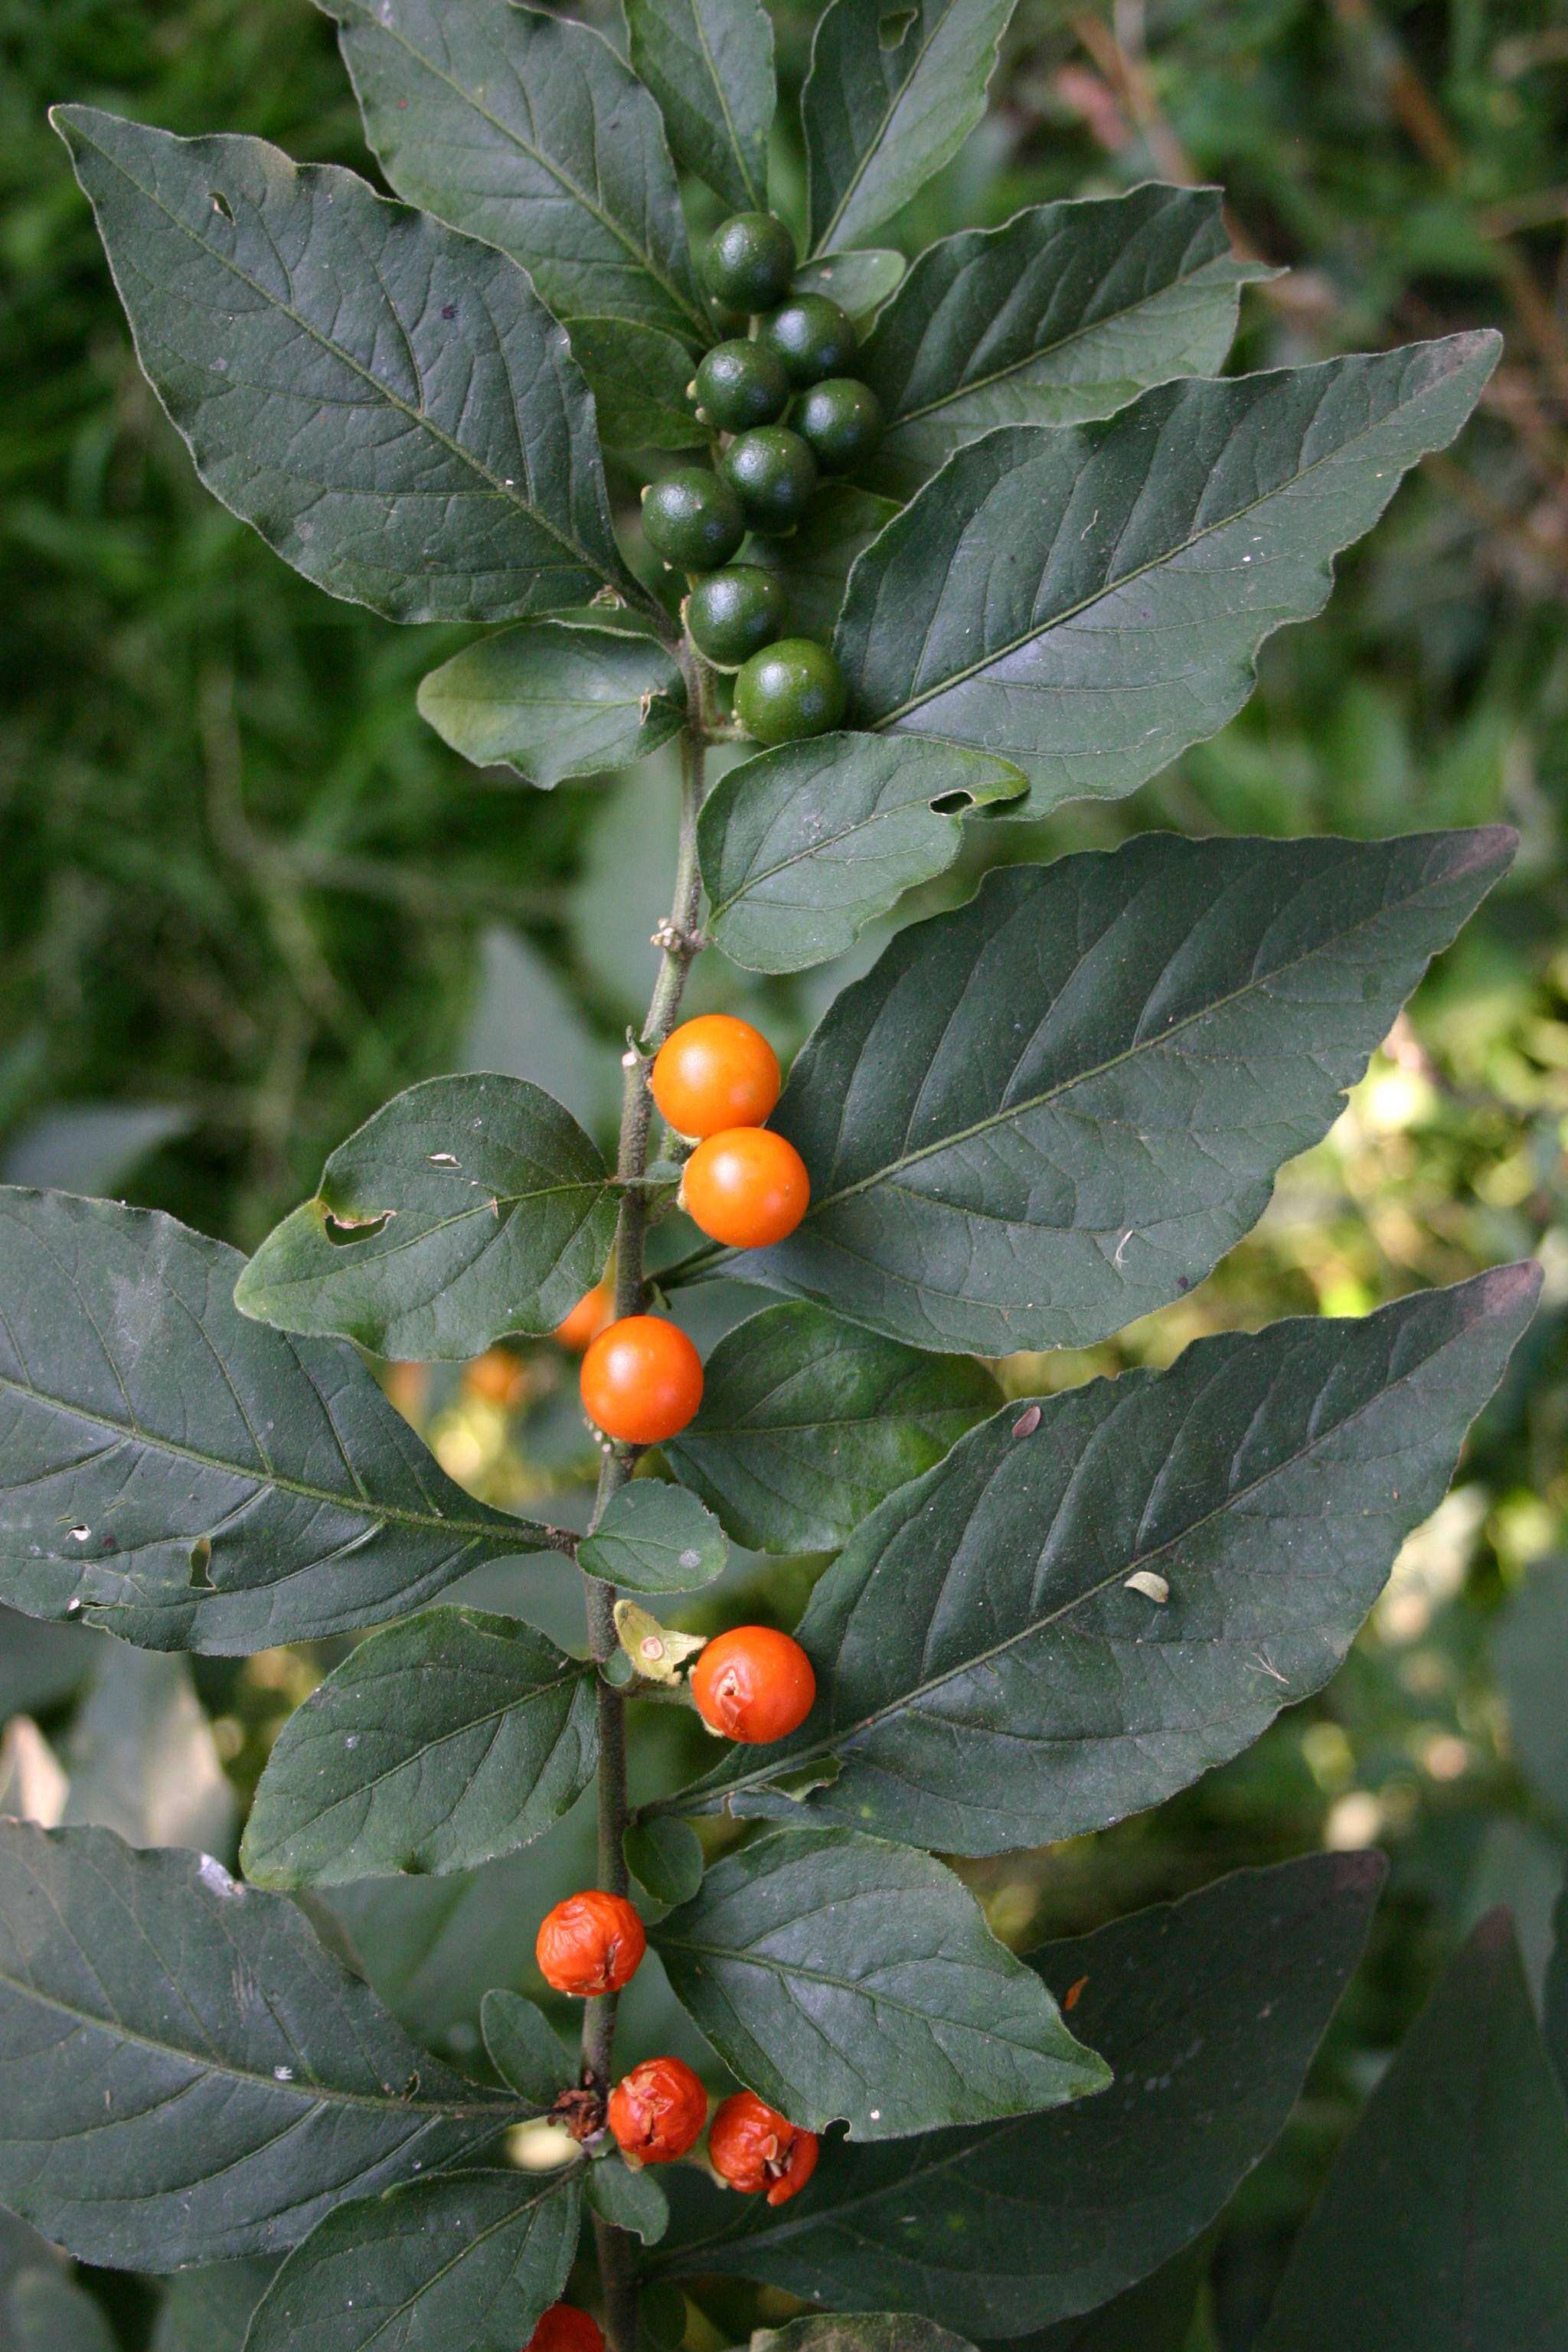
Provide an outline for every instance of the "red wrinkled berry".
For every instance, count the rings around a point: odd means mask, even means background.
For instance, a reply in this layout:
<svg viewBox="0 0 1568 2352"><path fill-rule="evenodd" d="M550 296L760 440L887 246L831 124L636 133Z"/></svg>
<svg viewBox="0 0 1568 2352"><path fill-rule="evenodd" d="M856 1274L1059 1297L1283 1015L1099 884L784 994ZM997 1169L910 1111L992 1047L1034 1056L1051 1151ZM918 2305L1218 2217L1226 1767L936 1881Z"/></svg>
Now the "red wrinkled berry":
<svg viewBox="0 0 1568 2352"><path fill-rule="evenodd" d="M597 1890L585 1890L563 1900L546 1915L536 1938L536 1960L546 1980L556 1991L584 1998L619 1991L633 1977L646 1951L646 1935L637 1910L626 1898Z"/></svg>
<svg viewBox="0 0 1568 2352"><path fill-rule="evenodd" d="M748 1625L731 1629L709 1642L690 1672L690 1691L699 1714L711 1729L744 1744L762 1744L780 1739L797 1728L809 1714L816 1700L816 1675L805 1652L792 1637L766 1626Z"/></svg>
<svg viewBox="0 0 1568 2352"><path fill-rule="evenodd" d="M707 2095L698 2075L678 2057L667 2056L649 2060L633 2069L611 2092L607 2111L608 2126L625 2157L640 2164L672 2162L688 2152L700 2135L707 2116Z"/></svg>
<svg viewBox="0 0 1568 2352"><path fill-rule="evenodd" d="M748 2090L726 2098L716 2111L709 2134L709 2157L714 2169L731 2187L746 2193L765 2193L768 2204L777 2206L788 2200L806 2185L817 2164L819 2144L816 2134L797 2127Z"/></svg>

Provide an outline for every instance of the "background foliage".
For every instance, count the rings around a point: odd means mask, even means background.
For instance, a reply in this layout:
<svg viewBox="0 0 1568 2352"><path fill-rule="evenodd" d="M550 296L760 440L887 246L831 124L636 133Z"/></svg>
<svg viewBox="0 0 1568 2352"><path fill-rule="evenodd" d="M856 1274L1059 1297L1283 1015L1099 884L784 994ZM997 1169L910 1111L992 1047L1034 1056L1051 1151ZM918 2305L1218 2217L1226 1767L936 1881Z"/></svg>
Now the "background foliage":
<svg viewBox="0 0 1568 2352"><path fill-rule="evenodd" d="M1240 241L1290 276L1247 294L1236 365L1257 368L1493 322L1508 334L1506 363L1460 450L1421 469L1314 626L1271 640L1246 713L1125 803L1072 808L1040 828L971 829L966 856L925 905L965 896L984 864L1110 843L1141 830L1384 833L1508 819L1524 836L1517 867L1428 982L1325 1145L1289 1170L1265 1223L1194 1296L1092 1351L1005 1363L1016 1391L1172 1357L1194 1335L1304 1311L1342 1313L1531 1253L1546 1260L1549 1300L1438 1517L1414 1540L1349 1665L1322 1700L1287 1714L1247 1755L1150 1817L1049 1853L964 1867L1009 1941L1076 1932L1245 1862L1373 1841L1394 1864L1373 1947L1289 2132L1231 2210L1211 2262L1214 2341L1247 2346L1327 2159L1466 1925L1508 1898L1538 1968L1568 1838L1568 1753L1553 1720L1568 1653L1565 1135L1568 1131L1568 961L1562 807L1568 789L1568 195L1559 184L1568 110L1568 41L1544 8L1248 0L1075 12L1023 0L983 126L889 239L906 247L1052 196L1122 189L1150 176L1222 180ZM326 18L299 0L5 0L0 446L11 623L0 653L0 1160L7 1176L127 1193L248 1248L312 1183L325 1152L395 1088L454 1066L504 1068L536 1079L603 1129L623 1025L647 998L674 780L657 770L537 795L459 762L414 713L416 680L468 632L396 628L318 593L207 497L136 369L89 221L42 108L65 93L183 131L233 127L371 174ZM30 1626L5 1652L6 1810L68 1775L68 1817L221 1851L278 1726L342 1646L195 1664L70 1645ZM471 1885L357 1885L334 1899L410 2030L471 2059L484 1985L538 1990L526 1956L551 1870L570 1884L583 1832L574 1820ZM593 1463L565 1368L548 1347L456 1372L399 1371L394 1388L455 1477L492 1499L572 1517ZM705 956L696 1001L744 1011L789 1052L827 997L881 942L877 931L838 965L763 982ZM796 2306L736 2283L688 2321L694 2352ZM629 2051L687 2045L647 1979L628 2005ZM93 2284L127 2347L146 2339L153 2302L107 2276ZM778 8L784 87L800 80L813 11ZM815 1569L809 1556L757 1589L753 1612L797 1604ZM745 1562L684 1622L733 1616ZM706 1344L727 1312L721 1293L699 1293ZM85 1696L74 1685L83 1656L112 1657ZM156 1756L132 1810L126 1760ZM678 1759L643 1756L648 1787Z"/></svg>

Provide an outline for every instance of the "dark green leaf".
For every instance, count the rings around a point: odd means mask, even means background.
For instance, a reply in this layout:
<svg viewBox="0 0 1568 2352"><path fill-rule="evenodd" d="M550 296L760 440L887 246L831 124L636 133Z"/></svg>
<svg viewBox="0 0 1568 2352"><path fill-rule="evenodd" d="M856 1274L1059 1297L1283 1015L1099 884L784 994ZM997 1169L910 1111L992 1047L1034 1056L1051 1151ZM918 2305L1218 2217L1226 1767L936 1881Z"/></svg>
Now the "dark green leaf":
<svg viewBox="0 0 1568 2352"><path fill-rule="evenodd" d="M1544 2029L1546 2043L1565 2096L1568 2096L1568 1882L1565 1885L1554 1913L1554 1940L1547 1969L1544 1990Z"/></svg>
<svg viewBox="0 0 1568 2352"><path fill-rule="evenodd" d="M76 1693L90 1677L107 1643L82 1625L42 1622L14 1610L0 1608L0 1722L16 1713L38 1716ZM0 1558L5 1545L4 1505L0 1503ZM5 1197L0 1193L0 1213Z"/></svg>
<svg viewBox="0 0 1568 2352"><path fill-rule="evenodd" d="M1241 283L1262 273L1231 252L1219 191L1148 184L1121 195L1029 207L999 228L965 232L930 247L918 259L865 347L857 369L882 401L888 433L866 475L875 488L907 498L956 449L1001 425L1063 425L1108 415L1155 383L1218 373L1234 334Z"/></svg>
<svg viewBox="0 0 1568 2352"><path fill-rule="evenodd" d="M845 733L784 745L730 770L702 809L699 837L704 883L710 901L710 934L727 957L748 969L777 974L801 970L845 951L868 921L890 908L905 890L946 870L963 846L964 816L1014 798L1027 788L1021 773L1004 761L951 747Z"/></svg>
<svg viewBox="0 0 1568 2352"><path fill-rule="evenodd" d="M703 1402L693 1423L665 1449L674 1467L711 1504L736 1541L756 1550L783 1554L838 1549L885 1496L935 1465L963 1433L996 1407L999 1393L989 1373L971 1358L936 1356L850 1326L812 1305L798 1303L768 1308L727 1334L706 1360Z"/></svg>
<svg viewBox="0 0 1568 2352"><path fill-rule="evenodd" d="M611 528L590 398L558 323L505 257L378 197L356 176L337 167L299 167L265 142L237 136L184 141L82 106L54 112L95 211L144 369L190 447L204 482L295 567L330 591L399 620L503 620L585 604L606 584L639 605L648 603L621 562Z"/></svg>
<svg viewBox="0 0 1568 2352"><path fill-rule="evenodd" d="M135 1649L117 1643L104 1650L87 1696L71 1727L65 1759L71 1780L64 1822L112 1828L134 1846L184 1846L231 1858L238 1806L185 1659Z"/></svg>
<svg viewBox="0 0 1568 2352"><path fill-rule="evenodd" d="M675 2242L656 2259L663 2273L738 2273L818 2300L872 2301L976 2333L1016 2335L1096 2307L1153 2271L1205 2228L1283 2128L1318 2042L1359 1956L1383 1871L1376 1856L1316 1855L1265 1871L1239 1873L1174 1906L1159 1906L1039 1954L1035 1962L1059 2000L1079 1988L1070 2021L1109 2060L1115 2079L1102 2095L1051 2114L936 2136L914 2147L825 2147L816 2179L784 2208L718 2198L705 2182L677 2183Z"/></svg>
<svg viewBox="0 0 1568 2352"><path fill-rule="evenodd" d="M596 1530L579 1544L577 1559L580 1569L606 1581L646 1592L688 1591L710 1583L723 1571L729 1550L721 1527L695 1496L678 1486L645 1478L623 1486L612 1498Z"/></svg>
<svg viewBox="0 0 1568 2352"><path fill-rule="evenodd" d="M647 754L681 728L685 713L685 688L679 666L665 646L639 631L556 621L528 623L479 639L425 677L417 693L419 712L450 747L479 766L507 763L540 787L552 787L565 778L623 767Z"/></svg>
<svg viewBox="0 0 1568 2352"><path fill-rule="evenodd" d="M854 562L900 510L896 502L833 480L819 488L803 521L790 537L747 541L741 560L773 572L784 586L788 601L788 625L794 633L826 638L833 633L843 605L847 577Z"/></svg>
<svg viewBox="0 0 1568 2352"><path fill-rule="evenodd" d="M892 2314L828 2314L805 2316L777 2329L757 2329L752 2335L750 2352L973 2352L965 2339L919 2317Z"/></svg>
<svg viewBox="0 0 1568 2352"><path fill-rule="evenodd" d="M306 1899L335 1919L376 1991L416 2041L469 2053L480 2047L482 2007L487 1992L499 1988L519 1990L537 1981L532 1945L542 1912L539 1856L526 1849L470 1872L442 1878L407 1878L355 1882L333 1887L330 1899L313 1893Z"/></svg>
<svg viewBox="0 0 1568 2352"><path fill-rule="evenodd" d="M594 394L600 437L606 447L633 450L689 448L707 444L710 429L698 420L689 393L695 365L687 346L659 330L616 319L575 319L571 325L572 350Z"/></svg>
<svg viewBox="0 0 1568 2352"><path fill-rule="evenodd" d="M367 1988L325 1951L288 1899L244 1889L210 1858L167 1851L139 1854L104 1830L46 1831L0 1821L0 2053L9 2089L0 2132L0 2197L84 2261L158 2271L289 2247L342 2197L458 2159L516 2116L515 2102L465 2083L409 2042Z"/></svg>
<svg viewBox="0 0 1568 2352"><path fill-rule="evenodd" d="M430 1609L368 1637L284 1724L259 1784L241 1850L246 1874L257 1885L288 1887L406 1873L438 1875L467 1869L531 1842L570 1806L592 1777L598 1753L593 1671L521 1621L457 1608Z"/></svg>
<svg viewBox="0 0 1568 2352"><path fill-rule="evenodd" d="M1557 2351L1568 2338L1568 2113L1546 2060L1508 1915L1493 1912L1474 1930L1373 2094L1296 2247L1259 2344L1259 2352L1321 2352L1325 2345L1377 2347L1377 2352Z"/></svg>
<svg viewBox="0 0 1568 2352"><path fill-rule="evenodd" d="M1106 421L1072 427L1005 426L955 454L858 563L835 643L853 692L854 723L961 742L1012 758L1031 775L1034 814L1072 797L1123 795L1230 718L1253 689L1257 647L1279 625L1318 613L1331 591L1332 556L1371 528L1414 461L1453 440L1495 365L1500 341L1489 331L1293 371L1160 386Z"/></svg>
<svg viewBox="0 0 1568 2352"><path fill-rule="evenodd" d="M284 2263L257 2310L246 2342L248 2352L517 2352L564 2285L576 2248L581 2193L580 2163L548 2175L475 2170L424 2179L339 2205Z"/></svg>
<svg viewBox="0 0 1568 2352"><path fill-rule="evenodd" d="M148 1646L234 1654L322 1636L415 1607L485 1559L529 1549L531 1527L473 1501L444 1475L352 1350L329 1342L292 1340L242 1318L231 1299L242 1258L158 1213L58 1195L0 1192L0 1381L5 1443L0 1457L0 1570L6 1599L38 1617L80 1617Z"/></svg>
<svg viewBox="0 0 1568 2352"><path fill-rule="evenodd" d="M586 2176L587 2201L601 2217L617 2228L637 2235L647 2245L658 2242L668 2227L668 2203L658 2180L646 2170L633 2171L616 2157L609 2157L590 2165Z"/></svg>
<svg viewBox="0 0 1568 2352"><path fill-rule="evenodd" d="M610 1251L616 1206L602 1154L563 1107L529 1082L483 1074L430 1079L396 1095L329 1157L318 1192L270 1234L237 1280L235 1296L242 1313L285 1329L350 1338L381 1356L418 1360L467 1360L509 1332L550 1332L599 1278Z"/></svg>
<svg viewBox="0 0 1568 2352"><path fill-rule="evenodd" d="M1043 2109L1102 2089L1110 2075L1099 2059L1074 2041L1043 1984L992 1936L972 1895L932 1857L840 1829L771 1834L710 1868L697 1896L649 1931L675 1993L741 2081L800 2126L818 2131L843 2118L854 2140L896 2139L939 2126Z"/></svg>
<svg viewBox="0 0 1568 2352"><path fill-rule="evenodd" d="M658 1903L672 1905L685 1904L695 1895L701 1883L705 1859L700 1841L689 1823L674 1816L655 1817L627 1829L623 1842L626 1861L630 1871Z"/></svg>
<svg viewBox="0 0 1568 2352"><path fill-rule="evenodd" d="M675 157L710 186L732 211L760 211L767 208L767 141L774 109L773 41L771 21L760 0L626 0L632 66L658 100Z"/></svg>
<svg viewBox="0 0 1568 2352"><path fill-rule="evenodd" d="M1118 850L993 873L971 904L904 929L867 974L840 993L795 1064L774 1122L802 1151L813 1185L809 1214L787 1242L737 1261L744 1276L800 1294L919 1346L986 1351L1091 1344L1191 1287L1262 1214L1279 1166L1321 1138L1433 953L1449 940L1512 857L1513 835L1498 828L1373 843L1140 837Z"/></svg>
<svg viewBox="0 0 1568 2352"><path fill-rule="evenodd" d="M1005 2339L1009 2352L1199 2352L1190 2335L1200 2287L1209 2263L1209 2248L1200 2242L1135 2285L1091 2311L1024 2336Z"/></svg>
<svg viewBox="0 0 1568 2352"><path fill-rule="evenodd" d="M1507 1707L1510 1746L1514 1756L1540 1795L1560 1814L1568 1817L1568 1711L1563 1706L1564 1681L1568 1675L1568 1560L1554 1559L1537 1562L1510 1601L1492 1637L1493 1657Z"/></svg>
<svg viewBox="0 0 1568 2352"><path fill-rule="evenodd" d="M856 246L906 204L930 177L952 159L984 113L986 88L1014 0L911 0L911 5L889 8L886 0L833 0L818 21L802 105L808 163L810 232L814 254Z"/></svg>
<svg viewBox="0 0 1568 2352"><path fill-rule="evenodd" d="M533 2002L502 1987L486 1992L481 2009L484 2046L499 2074L537 2112L545 2113L577 2077L553 2027Z"/></svg>
<svg viewBox="0 0 1568 2352"><path fill-rule="evenodd" d="M854 319L862 323L893 296L905 275L906 264L902 254L891 248L867 248L828 254L805 264L796 275L794 290L819 292L834 300ZM856 374L864 373L857 362Z"/></svg>
<svg viewBox="0 0 1568 2352"><path fill-rule="evenodd" d="M171 2286L159 2311L151 2352L241 2352L250 2318L273 2274L274 2265L258 2261L224 2264L182 2275Z"/></svg>
<svg viewBox="0 0 1568 2352"><path fill-rule="evenodd" d="M798 1633L817 1668L820 1702L803 1730L755 1765L735 1751L698 1790L745 1812L749 1787L780 1767L831 1752L843 1769L808 1810L946 1852L984 1854L1073 1837L1152 1805L1251 1744L1281 1708L1317 1690L1336 1669L1384 1583L1401 1541L1441 1499L1468 1424L1492 1391L1539 1294L1539 1269L1520 1265L1406 1298L1361 1320L1303 1319L1197 1341L1165 1372L1132 1372L1005 1410L960 1441L942 1465L884 1502L816 1588Z"/></svg>
<svg viewBox="0 0 1568 2352"><path fill-rule="evenodd" d="M98 2304L58 2265L21 2271L0 2299L0 2334L8 2352L117 2352L116 2339Z"/></svg>
<svg viewBox="0 0 1568 2352"><path fill-rule="evenodd" d="M584 26L502 0L317 0L335 22L372 146L398 194L521 263L558 317L625 317L700 342L708 340L708 321L694 286L677 187L657 107L606 41Z"/></svg>

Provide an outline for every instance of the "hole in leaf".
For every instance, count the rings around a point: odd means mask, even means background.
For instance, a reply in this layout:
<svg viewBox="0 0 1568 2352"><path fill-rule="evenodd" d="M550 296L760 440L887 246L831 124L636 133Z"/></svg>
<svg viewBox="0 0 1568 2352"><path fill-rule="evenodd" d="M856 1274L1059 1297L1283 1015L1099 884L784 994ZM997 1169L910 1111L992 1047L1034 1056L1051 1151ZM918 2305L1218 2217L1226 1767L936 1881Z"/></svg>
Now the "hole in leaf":
<svg viewBox="0 0 1568 2352"><path fill-rule="evenodd" d="M891 51L900 46L919 14L918 10L912 7L889 11L880 17L879 24L879 37L880 46L884 51Z"/></svg>
<svg viewBox="0 0 1568 2352"><path fill-rule="evenodd" d="M235 215L229 202L219 191L213 191L211 196L211 202L214 210L231 225L235 222Z"/></svg>
<svg viewBox="0 0 1568 2352"><path fill-rule="evenodd" d="M209 1538L203 1536L193 1544L189 1556L189 1585L192 1590L214 1590L210 1570L212 1546Z"/></svg>
<svg viewBox="0 0 1568 2352"><path fill-rule="evenodd" d="M394 1213L388 1212L376 1216L362 1219L341 1218L326 1211L323 1214L323 1230L328 1242L335 1246L344 1246L377 1237L390 1223Z"/></svg>
<svg viewBox="0 0 1568 2352"><path fill-rule="evenodd" d="M929 803L932 812L940 814L962 814L973 806L973 794L968 791L961 788L937 796Z"/></svg>

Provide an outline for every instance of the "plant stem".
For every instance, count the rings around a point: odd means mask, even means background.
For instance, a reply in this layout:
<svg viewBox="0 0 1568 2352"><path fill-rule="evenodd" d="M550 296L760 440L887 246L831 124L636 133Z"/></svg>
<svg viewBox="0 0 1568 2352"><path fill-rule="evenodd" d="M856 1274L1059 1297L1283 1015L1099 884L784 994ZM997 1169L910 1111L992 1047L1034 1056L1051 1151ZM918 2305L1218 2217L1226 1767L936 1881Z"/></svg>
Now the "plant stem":
<svg viewBox="0 0 1568 2352"><path fill-rule="evenodd" d="M648 1203L640 1181L646 1172L653 1105L647 1083L647 1063L673 1028L691 963L700 950L700 878L697 855L697 820L705 790L706 698L700 667L688 646L681 648L692 717L681 737L682 773L678 866L671 913L656 936L663 952L641 1038L626 1054L616 1173L622 1184L616 1235L616 1317L640 1313L646 1302L645 1249ZM601 1674L598 1684L597 1884L605 1891L625 1895L629 1882L622 1845L628 1820L626 1728L625 1696ZM634 2240L595 2214L594 2221L610 2352L637 2352L638 2312ZM584 2084L606 2095L612 2077L617 1997L610 1993L586 2002L581 2059ZM590 1654L602 1669L616 1654L615 1588L600 1579L584 1575ZM604 1454L591 1526L596 1528L610 1500L633 1475L637 1450L616 1443Z"/></svg>

